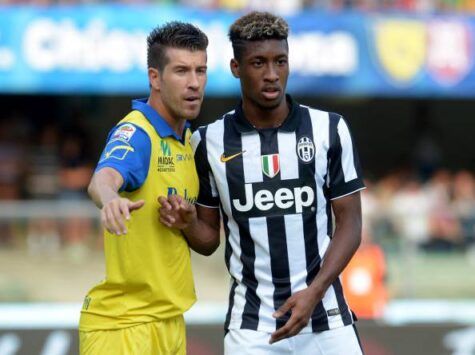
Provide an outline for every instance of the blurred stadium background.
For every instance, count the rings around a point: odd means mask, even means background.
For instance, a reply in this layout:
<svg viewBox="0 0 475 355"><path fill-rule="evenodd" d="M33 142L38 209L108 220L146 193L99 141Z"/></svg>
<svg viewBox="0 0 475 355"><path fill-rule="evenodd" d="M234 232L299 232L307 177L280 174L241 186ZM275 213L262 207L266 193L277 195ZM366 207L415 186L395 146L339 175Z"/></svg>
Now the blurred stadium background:
<svg viewBox="0 0 475 355"><path fill-rule="evenodd" d="M344 114L352 128L359 150L369 188L363 192L364 244L343 277L350 302L360 318L360 332L367 355L426 354L475 355L475 66L475 0L139 0L116 2L93 0L0 0L0 355L54 355L77 354L77 323L81 301L89 288L103 277L103 256L98 210L88 201L85 190L110 128L129 110L130 99L148 95L145 54L145 37L155 25L174 19L193 21L210 36L208 93L196 126L213 121L237 103L240 88L227 69L232 52L225 33L230 23L243 12L253 9L275 11L286 17L291 27L289 92L302 103ZM199 303L187 314L189 355L222 354L222 325L227 301L228 279L221 248L209 259L192 254Z"/></svg>

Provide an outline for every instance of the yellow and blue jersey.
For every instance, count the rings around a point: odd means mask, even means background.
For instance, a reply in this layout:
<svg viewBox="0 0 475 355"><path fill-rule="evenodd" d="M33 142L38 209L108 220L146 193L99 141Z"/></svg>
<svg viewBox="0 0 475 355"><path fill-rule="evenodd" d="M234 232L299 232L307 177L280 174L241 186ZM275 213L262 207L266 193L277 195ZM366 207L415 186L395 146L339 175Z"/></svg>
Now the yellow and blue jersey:
<svg viewBox="0 0 475 355"><path fill-rule="evenodd" d="M145 100L134 100L132 105L133 111L129 114L110 132L106 146L95 171L106 167L115 168L122 176L125 181L118 194L133 201L144 199L146 204L140 209L132 212L130 220L126 222L128 233L124 235L116 236L104 230L104 244L106 264L106 278L91 290L86 297L81 314L80 331L88 331L125 328L143 323L171 318L184 313L196 300L191 269L190 253L187 242L179 230L168 228L159 222L157 197L161 195L180 194L192 202L196 200L198 192L198 182L190 141L191 131L186 127L183 137L179 137Z"/></svg>

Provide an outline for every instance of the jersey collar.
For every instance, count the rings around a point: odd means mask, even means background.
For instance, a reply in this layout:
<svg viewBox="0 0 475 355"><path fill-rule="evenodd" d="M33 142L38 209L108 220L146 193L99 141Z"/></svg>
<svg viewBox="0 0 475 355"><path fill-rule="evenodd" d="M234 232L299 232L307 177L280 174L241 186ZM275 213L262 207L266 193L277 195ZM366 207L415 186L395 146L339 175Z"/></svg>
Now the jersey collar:
<svg viewBox="0 0 475 355"><path fill-rule="evenodd" d="M296 130L298 126L299 120L299 104L288 94L286 94L286 99L290 106L290 110L288 115L280 127L276 128L279 130L288 132L292 132ZM246 118L242 108L242 100L235 110L235 120L234 118L235 125L238 130L243 133L252 131L256 129Z"/></svg>
<svg viewBox="0 0 475 355"><path fill-rule="evenodd" d="M172 136L177 140L183 142L182 137L179 137L175 132L161 116L157 112L154 108L147 104L147 98L138 99L132 100L132 109L140 111L147 119L152 125L161 138ZM185 129L183 133L183 137L185 137L186 129L190 127L190 123L187 121L185 124Z"/></svg>

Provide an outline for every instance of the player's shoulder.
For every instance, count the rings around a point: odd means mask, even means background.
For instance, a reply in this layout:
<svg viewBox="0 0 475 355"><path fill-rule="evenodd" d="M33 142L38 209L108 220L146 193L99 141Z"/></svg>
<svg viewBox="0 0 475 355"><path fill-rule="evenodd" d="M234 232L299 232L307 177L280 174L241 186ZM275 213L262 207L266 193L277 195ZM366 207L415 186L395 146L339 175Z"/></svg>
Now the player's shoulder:
<svg viewBox="0 0 475 355"><path fill-rule="evenodd" d="M334 123L338 123L344 117L340 114L335 112L327 111L317 108L301 104L298 104L301 110L307 111L311 120L316 121L325 121L329 123L331 122Z"/></svg>
<svg viewBox="0 0 475 355"><path fill-rule="evenodd" d="M140 124L143 120L147 120L146 119L143 113L137 110L132 110L123 117L119 124L123 122L131 122L136 124Z"/></svg>
<svg viewBox="0 0 475 355"><path fill-rule="evenodd" d="M150 143L150 138L148 134L141 125L134 122L125 120L122 120L112 129L108 139L109 143L116 141L121 141L129 144L146 143Z"/></svg>
<svg viewBox="0 0 475 355"><path fill-rule="evenodd" d="M224 114L216 120L204 127L209 127L206 129L213 129L224 126L227 121L234 120L236 115L235 116L236 111L234 109Z"/></svg>
<svg viewBox="0 0 475 355"><path fill-rule="evenodd" d="M200 140L205 139L207 130L208 131L214 131L218 128L223 127L226 120L230 120L234 118L235 110L233 110L226 113L213 122L206 125L201 126L193 133L192 138L192 139L196 140Z"/></svg>
<svg viewBox="0 0 475 355"><path fill-rule="evenodd" d="M148 120L147 119L142 112L141 112L137 110L132 110L124 117L118 122L117 126L120 126L124 124L130 124L136 127L140 128L144 131L146 131L146 129L149 124Z"/></svg>

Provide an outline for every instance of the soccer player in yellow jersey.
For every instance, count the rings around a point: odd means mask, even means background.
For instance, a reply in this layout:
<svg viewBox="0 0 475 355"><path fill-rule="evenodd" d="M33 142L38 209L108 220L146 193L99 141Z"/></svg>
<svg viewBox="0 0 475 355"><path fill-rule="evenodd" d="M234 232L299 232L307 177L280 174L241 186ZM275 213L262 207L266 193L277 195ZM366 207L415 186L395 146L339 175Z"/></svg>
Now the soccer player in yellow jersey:
<svg viewBox="0 0 475 355"><path fill-rule="evenodd" d="M112 129L89 187L89 194L100 209L104 232L106 278L88 292L83 305L80 322L80 354L85 355L119 355L186 354L185 328L183 314L195 301L195 296L188 243L179 230L167 227L159 222L157 196L179 194L191 203L198 197L198 182L190 140L190 132L186 120L196 118L201 107L207 76L207 36L192 24L172 22L153 30L147 38L147 53L150 94L148 98L132 101L132 111Z"/></svg>

